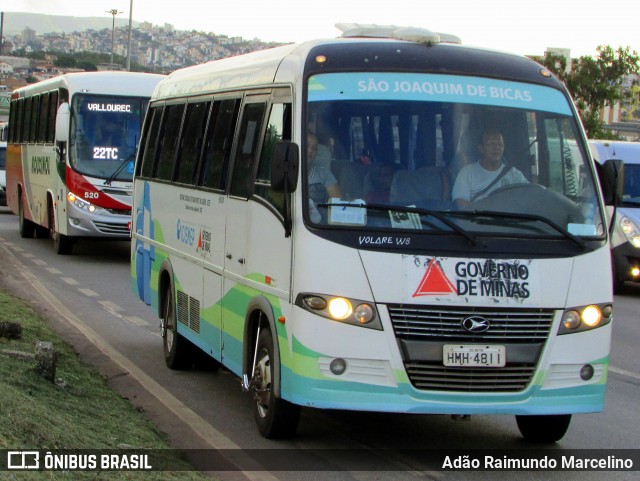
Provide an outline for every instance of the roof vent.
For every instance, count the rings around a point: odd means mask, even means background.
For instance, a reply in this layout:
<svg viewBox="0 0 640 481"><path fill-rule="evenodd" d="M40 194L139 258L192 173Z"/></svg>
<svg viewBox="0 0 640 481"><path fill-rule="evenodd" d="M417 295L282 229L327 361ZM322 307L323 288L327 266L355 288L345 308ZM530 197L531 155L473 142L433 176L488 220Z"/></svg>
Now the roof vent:
<svg viewBox="0 0 640 481"><path fill-rule="evenodd" d="M429 44L446 43L461 43L461 39L454 35L444 33L434 32L423 28L409 27L403 27L391 25L361 24L357 23L337 23L335 26L342 32L342 38L357 37L388 38Z"/></svg>

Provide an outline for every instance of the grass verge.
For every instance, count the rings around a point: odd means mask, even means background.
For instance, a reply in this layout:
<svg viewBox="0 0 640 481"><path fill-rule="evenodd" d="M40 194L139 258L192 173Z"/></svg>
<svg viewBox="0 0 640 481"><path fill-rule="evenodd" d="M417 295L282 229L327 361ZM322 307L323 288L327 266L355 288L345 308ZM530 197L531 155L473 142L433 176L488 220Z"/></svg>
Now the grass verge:
<svg viewBox="0 0 640 481"><path fill-rule="evenodd" d="M167 439L146 416L110 388L99 373L79 359L74 351L28 304L0 289L0 321L18 322L22 327L21 339L0 339L0 449L22 450L35 449L57 450L62 449L170 449ZM91 471L1 472L0 478L8 480L61 480L94 479L106 480L171 479L198 480L211 479L202 473L188 470L190 466L174 451L167 451L168 455L176 458L169 465L181 467L179 472ZM36 372L34 361L8 352L13 351L32 353L37 340L52 342L57 353L56 383L48 382Z"/></svg>

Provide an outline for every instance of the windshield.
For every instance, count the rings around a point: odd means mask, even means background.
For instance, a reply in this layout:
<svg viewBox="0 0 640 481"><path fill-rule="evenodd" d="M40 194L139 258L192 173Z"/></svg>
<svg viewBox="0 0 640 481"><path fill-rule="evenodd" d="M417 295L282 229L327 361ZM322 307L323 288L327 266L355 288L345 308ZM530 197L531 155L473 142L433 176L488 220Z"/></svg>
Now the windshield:
<svg viewBox="0 0 640 481"><path fill-rule="evenodd" d="M496 235L562 236L574 239L583 236L602 236L605 232L593 175L570 105L562 93L549 87L488 79L446 75L399 73L328 73L309 77L304 152L305 204L309 205L306 221L320 227L411 229L425 232L460 231L471 236L487 234Z"/></svg>
<svg viewBox="0 0 640 481"><path fill-rule="evenodd" d="M622 203L625 205L640 206L640 164L634 164L624 163L624 172L623 176L624 180L624 186Z"/></svg>
<svg viewBox="0 0 640 481"><path fill-rule="evenodd" d="M72 167L78 172L94 177L115 180L128 181L132 180L136 151L140 136L141 125L148 102L147 98L122 97L84 94L76 94L72 100L71 126L69 158Z"/></svg>

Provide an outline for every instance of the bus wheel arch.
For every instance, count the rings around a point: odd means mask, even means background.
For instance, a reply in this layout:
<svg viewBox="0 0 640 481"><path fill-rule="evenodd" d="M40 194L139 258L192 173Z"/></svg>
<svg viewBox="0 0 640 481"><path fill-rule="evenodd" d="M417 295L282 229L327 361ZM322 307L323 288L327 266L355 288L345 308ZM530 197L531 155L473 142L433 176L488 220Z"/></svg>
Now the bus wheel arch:
<svg viewBox="0 0 640 481"><path fill-rule="evenodd" d="M256 298L250 303L245 322L244 363L250 378L248 387L254 399L253 407L254 417L259 430L264 437L272 439L291 437L295 435L300 415L300 406L291 403L283 399L280 394L280 358L273 312L269 303L265 298Z"/></svg>

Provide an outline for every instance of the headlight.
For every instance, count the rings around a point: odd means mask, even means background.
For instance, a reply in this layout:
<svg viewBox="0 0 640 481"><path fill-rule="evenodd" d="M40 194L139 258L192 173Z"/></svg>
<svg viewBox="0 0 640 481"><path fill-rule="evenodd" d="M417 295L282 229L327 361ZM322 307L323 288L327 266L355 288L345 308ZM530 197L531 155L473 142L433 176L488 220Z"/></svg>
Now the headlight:
<svg viewBox="0 0 640 481"><path fill-rule="evenodd" d="M69 202L78 208L94 214L104 213L104 209L96 206L82 199L70 191L67 195L67 198Z"/></svg>
<svg viewBox="0 0 640 481"><path fill-rule="evenodd" d="M597 328L605 325L611 322L613 310L612 305L608 304L601 305L591 304L593 305L584 306L568 309L564 311L561 323L558 332L559 335L581 332Z"/></svg>
<svg viewBox="0 0 640 481"><path fill-rule="evenodd" d="M354 325L380 330L382 330L382 326L374 304L369 302L337 296L311 293L302 293L297 296L296 305L306 310L315 314L332 320Z"/></svg>
<svg viewBox="0 0 640 481"><path fill-rule="evenodd" d="M632 220L625 216L622 216L619 221L619 224L628 241L636 248L640 248L640 229Z"/></svg>

